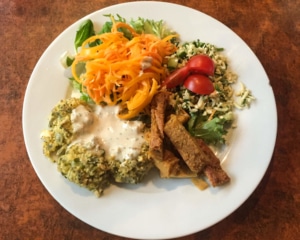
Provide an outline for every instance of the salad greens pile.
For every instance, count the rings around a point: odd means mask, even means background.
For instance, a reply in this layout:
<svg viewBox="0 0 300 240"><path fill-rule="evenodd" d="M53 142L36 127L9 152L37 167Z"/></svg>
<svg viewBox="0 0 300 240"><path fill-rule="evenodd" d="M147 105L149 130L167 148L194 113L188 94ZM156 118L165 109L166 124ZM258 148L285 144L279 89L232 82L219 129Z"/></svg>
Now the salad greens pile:
<svg viewBox="0 0 300 240"><path fill-rule="evenodd" d="M91 37L96 35L105 33L110 32L114 22L123 22L129 24L137 33L142 34L140 33L152 34L162 39L163 38L171 34L174 34L175 32L171 30L164 24L163 20L158 21L154 20L146 19L139 17L136 19L132 19L127 23L126 19L117 14L116 17L110 14L104 16L110 19L104 23L101 28L100 31L96 32L93 22L89 19L86 20L81 23L76 33L74 43L75 52L78 53L84 41ZM80 92L80 98L87 102L93 102L91 98L82 89L82 85L73 78L70 73L67 73L69 80L71 81L72 87ZM66 68L70 68L74 60L74 56L70 55L69 53L65 53L62 57L61 61L62 65ZM124 34L124 36L130 40L133 37L129 30L125 28L119 28L118 30ZM85 64L78 64L79 66L77 70L78 72L83 73L85 70ZM89 46L97 45L101 44L100 40L98 40L94 42Z"/></svg>
<svg viewBox="0 0 300 240"><path fill-rule="evenodd" d="M232 123L234 119L233 111L235 107L240 108L250 105L250 102L254 99L249 90L244 87L242 92L238 96L242 96L244 105L234 102L234 93L232 86L237 80L237 76L229 70L227 59L220 53L225 49L214 46L213 44L202 42L198 40L192 42L180 43L178 39L173 39L174 43L178 46L177 52L170 56L165 67L171 72L185 65L189 58L197 54L205 54L212 58L215 64L215 74L211 79L214 85L215 91L209 95L201 95L193 93L182 86L177 87L173 89L174 95L173 103L175 108L183 108L191 117L185 127L194 136L202 139L209 144L224 144L228 128ZM128 22L124 18L119 15L114 16L110 15L104 15L110 19L105 22L99 32L95 31L93 23L90 19L83 22L76 33L74 44L76 54L85 40L94 35L110 32L113 25L113 21L127 23L138 33L144 33L153 34L161 38L175 33L166 26L162 20L158 21L141 18L132 19ZM70 78L74 88L80 91L81 95L81 99L88 102L92 101L88 95L81 90L82 86L71 77ZM66 67L71 67L74 57L67 55L63 61ZM126 38L130 39L133 37L129 30L121 27L119 31L123 33ZM100 40L91 44L101 44ZM84 71L84 66L82 66L78 71Z"/></svg>

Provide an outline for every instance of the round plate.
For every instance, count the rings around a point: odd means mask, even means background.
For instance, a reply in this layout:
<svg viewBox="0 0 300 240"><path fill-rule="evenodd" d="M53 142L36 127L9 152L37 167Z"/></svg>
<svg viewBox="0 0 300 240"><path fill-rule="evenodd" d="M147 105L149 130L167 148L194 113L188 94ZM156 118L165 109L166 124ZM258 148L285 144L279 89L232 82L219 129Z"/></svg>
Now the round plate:
<svg viewBox="0 0 300 240"><path fill-rule="evenodd" d="M168 3L148 2L133 2L115 5L102 9L87 16L73 24L56 38L40 58L31 76L26 92L23 108L23 124L25 144L32 164L40 180L54 198L68 211L79 219L96 228L109 233L130 238L151 239L174 238L194 233L209 227L223 219L237 209L250 195L255 189L266 172L272 156L277 132L277 112L273 92L266 74L261 64L249 47L232 31L224 25L211 17L200 12L183 6ZM230 184L217 188L209 188L204 191L200 191L188 180L160 179L155 171L149 175L142 184L134 185L115 185L106 190L101 198L95 197L92 193L66 180L56 169L56 165L44 157L40 137L41 131L47 128L47 118L55 104L61 99L66 97L69 82L64 76L64 70L60 64L60 55L66 51L74 52L73 44L76 31L83 20L89 18L95 23L96 29L100 29L101 25L108 20L103 14L118 14L127 19L140 17L157 20L164 20L166 24L180 34L182 41L190 41L198 39L204 42L209 42L225 49L224 53L230 61L231 68L238 74L240 81L246 84L256 98L250 109L238 112L237 127L234 131L232 140L225 154L221 155L222 165L232 180Z"/></svg>

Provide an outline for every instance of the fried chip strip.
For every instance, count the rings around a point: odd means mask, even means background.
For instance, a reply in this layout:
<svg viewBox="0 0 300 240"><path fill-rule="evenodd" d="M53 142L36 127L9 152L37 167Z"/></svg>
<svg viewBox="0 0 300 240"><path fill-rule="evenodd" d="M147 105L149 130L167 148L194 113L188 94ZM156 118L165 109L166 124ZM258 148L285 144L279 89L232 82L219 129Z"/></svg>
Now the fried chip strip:
<svg viewBox="0 0 300 240"><path fill-rule="evenodd" d="M202 139L197 139L197 141L200 147L206 156L209 163L204 169L204 171L203 171L205 175L208 179L213 187L219 186L224 184L230 181L230 177L227 174L222 168L219 160L215 154L213 152Z"/></svg>
<svg viewBox="0 0 300 240"><path fill-rule="evenodd" d="M197 174L202 172L204 168L208 163L206 160L206 156L201 149L196 139L192 137L182 124L177 119L176 115L172 114L169 119L165 124L164 131L185 162L192 172L197 173Z"/></svg>
<svg viewBox="0 0 300 240"><path fill-rule="evenodd" d="M193 173L184 163L184 162L175 156L170 150L166 149L165 148L164 153L163 161L159 161L154 159L155 166L159 169L161 178L196 178L198 174Z"/></svg>
<svg viewBox="0 0 300 240"><path fill-rule="evenodd" d="M167 105L168 99L170 94L171 93L162 91L162 92L157 93L154 97L151 103L151 131L150 144L149 142L150 147L149 151L152 158L156 160L161 161L163 160L164 146L163 147L164 136L163 127L164 129L165 112Z"/></svg>

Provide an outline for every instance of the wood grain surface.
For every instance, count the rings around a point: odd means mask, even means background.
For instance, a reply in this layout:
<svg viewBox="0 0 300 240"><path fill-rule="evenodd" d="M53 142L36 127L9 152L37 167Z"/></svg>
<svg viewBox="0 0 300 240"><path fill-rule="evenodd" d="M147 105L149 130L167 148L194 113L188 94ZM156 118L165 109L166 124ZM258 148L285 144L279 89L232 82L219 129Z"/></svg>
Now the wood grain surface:
<svg viewBox="0 0 300 240"><path fill-rule="evenodd" d="M248 200L226 219L203 231L181 238L185 240L240 239L300 239L300 158L300 135L300 31L300 0L245 0L241 1L223 0L200 1L196 0L175 0L170 2L181 4L204 12L222 22L238 34L256 54L268 74L276 99L278 114L278 132L276 144L271 163L262 181ZM1 45L0 62L1 68L0 77L0 175L0 239L6 240L17 239L87 239L120 240L125 238L111 235L96 229L77 219L61 207L51 196L44 187L33 170L25 148L22 130L22 104L28 80L34 67L44 50L64 29L77 20L88 14L104 7L126 1L106 0L61 0L0 0L0 35Z"/></svg>

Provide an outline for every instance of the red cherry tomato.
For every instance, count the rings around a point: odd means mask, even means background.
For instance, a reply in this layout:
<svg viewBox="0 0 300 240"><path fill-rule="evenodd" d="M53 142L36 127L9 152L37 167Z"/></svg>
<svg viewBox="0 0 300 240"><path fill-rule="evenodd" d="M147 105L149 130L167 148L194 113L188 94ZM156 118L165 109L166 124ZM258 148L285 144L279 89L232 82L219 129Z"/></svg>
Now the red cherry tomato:
<svg viewBox="0 0 300 240"><path fill-rule="evenodd" d="M199 94L203 95L207 95L213 92L214 91L214 87L212 82L211 81L207 76L198 74L193 74L189 76L188 76L186 80L184 82L184 87L193 92Z"/></svg>
<svg viewBox="0 0 300 240"><path fill-rule="evenodd" d="M196 55L190 58L186 65L190 72L204 74L208 76L213 76L214 74L215 66L213 61L209 56L201 54L197 55Z"/></svg>
<svg viewBox="0 0 300 240"><path fill-rule="evenodd" d="M188 68L184 66L185 67L180 68L176 70L167 77L164 82L163 85L167 87L168 88L173 88L181 84L182 84L189 74L189 72Z"/></svg>

